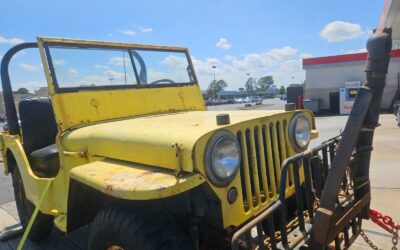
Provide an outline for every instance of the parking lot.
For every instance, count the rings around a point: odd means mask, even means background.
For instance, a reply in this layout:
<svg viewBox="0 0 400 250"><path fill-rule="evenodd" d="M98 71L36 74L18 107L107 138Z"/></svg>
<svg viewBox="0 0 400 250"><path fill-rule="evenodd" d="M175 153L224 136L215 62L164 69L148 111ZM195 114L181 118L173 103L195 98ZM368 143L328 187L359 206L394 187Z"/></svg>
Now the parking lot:
<svg viewBox="0 0 400 250"><path fill-rule="evenodd" d="M390 216L397 222L400 222L400 201L396 199L400 196L400 170L399 166L400 158L400 143L399 145L400 129L396 126L395 117L391 114L381 114L380 121L381 126L377 128L374 140L374 150L372 154L371 169L372 203L370 207ZM85 249L88 230L85 228L79 232L72 235L68 241L63 239L61 235L55 232L52 235L51 239L42 245L38 245L28 242L28 249ZM0 175L0 233L2 230L1 225L5 223L7 218L10 222L10 217L17 219L17 214L15 209L11 177ZM311 147L338 134L343 129L348 116L325 116L323 117L316 117L316 124L319 131L319 137L313 141ZM367 221L365 224L364 231L373 242L379 247L383 249L387 249L391 247L391 239L390 235L373 224ZM282 109L285 102L278 99L266 99L262 105L253 106L253 108L260 109ZM0 250L15 249L19 239L18 237L6 242L0 242ZM208 108L211 110L221 110L242 109L244 105L235 104L234 105L214 106ZM368 247L360 236L351 249L364 249Z"/></svg>

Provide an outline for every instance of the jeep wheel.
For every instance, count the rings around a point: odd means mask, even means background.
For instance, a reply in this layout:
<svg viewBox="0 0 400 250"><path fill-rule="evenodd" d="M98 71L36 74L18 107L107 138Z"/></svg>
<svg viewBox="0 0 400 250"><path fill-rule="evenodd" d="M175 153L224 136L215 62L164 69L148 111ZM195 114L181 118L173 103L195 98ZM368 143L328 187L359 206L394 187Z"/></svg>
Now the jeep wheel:
<svg viewBox="0 0 400 250"><path fill-rule="evenodd" d="M175 249L179 250L194 249L192 243L187 235L173 218L162 212L153 213L149 212L134 212L129 207L122 204L115 204L100 211L95 218L91 227L88 245L89 250L124 249L134 250L138 249L142 250L170 250Z"/></svg>
<svg viewBox="0 0 400 250"><path fill-rule="evenodd" d="M14 194L17 208L22 227L25 229L34 211L35 207L26 197L22 180L18 167L19 166L14 166L12 173L12 179L14 190ZM29 237L31 240L36 242L45 240L49 236L53 229L54 223L54 217L49 215L44 214L39 211L39 212L31 228L29 235Z"/></svg>

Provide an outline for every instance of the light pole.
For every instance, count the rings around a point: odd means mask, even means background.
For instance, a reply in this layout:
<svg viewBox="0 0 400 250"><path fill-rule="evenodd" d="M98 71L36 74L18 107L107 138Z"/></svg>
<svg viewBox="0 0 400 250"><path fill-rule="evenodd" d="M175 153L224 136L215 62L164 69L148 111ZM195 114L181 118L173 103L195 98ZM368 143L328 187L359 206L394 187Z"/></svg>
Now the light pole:
<svg viewBox="0 0 400 250"><path fill-rule="evenodd" d="M216 80L215 75L215 71L216 67L217 66L213 65L212 66L214 73L214 83Z"/></svg>
<svg viewBox="0 0 400 250"><path fill-rule="evenodd" d="M250 73L245 74L248 76L248 80L252 79L251 80L253 81L250 82L251 86L251 92L252 96L254 94L254 90L256 86L255 87L257 80L256 82L257 78L254 78L250 77Z"/></svg>
<svg viewBox="0 0 400 250"><path fill-rule="evenodd" d="M292 84L294 84L294 81L295 77L294 76L290 77L292 78Z"/></svg>

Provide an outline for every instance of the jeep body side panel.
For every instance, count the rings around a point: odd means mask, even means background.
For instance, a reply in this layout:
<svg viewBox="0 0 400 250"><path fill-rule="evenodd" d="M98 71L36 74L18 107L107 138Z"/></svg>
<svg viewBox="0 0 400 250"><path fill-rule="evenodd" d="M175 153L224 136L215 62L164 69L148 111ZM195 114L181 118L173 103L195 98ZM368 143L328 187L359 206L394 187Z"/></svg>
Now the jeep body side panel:
<svg viewBox="0 0 400 250"><path fill-rule="evenodd" d="M116 198L128 200L149 200L167 197L181 193L191 189L206 181L201 175L193 173L184 173L178 177L174 171L117 160L106 159L90 163L77 167L71 170L71 178L76 180L101 192Z"/></svg>
<svg viewBox="0 0 400 250"><path fill-rule="evenodd" d="M8 174L12 171L9 167L18 167L21 175L24 186L26 196L32 203L36 204L39 198L45 187L51 179L45 178L40 178L35 175L32 171L28 160L26 156L25 152L21 143L17 136L8 135L3 133L1 136L4 143L4 147L5 157L5 173ZM45 213L50 213L53 208L50 204L53 202L53 193L50 191L46 197L41 207L41 211ZM12 154L12 156L15 160L16 166L10 166L11 162L8 162L7 154Z"/></svg>

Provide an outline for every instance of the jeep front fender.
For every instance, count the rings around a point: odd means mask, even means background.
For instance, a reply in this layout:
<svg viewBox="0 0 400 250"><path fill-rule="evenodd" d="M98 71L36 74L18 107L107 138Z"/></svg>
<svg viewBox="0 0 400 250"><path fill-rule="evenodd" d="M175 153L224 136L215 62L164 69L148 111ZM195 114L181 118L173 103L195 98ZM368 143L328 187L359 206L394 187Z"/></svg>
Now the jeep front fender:
<svg viewBox="0 0 400 250"><path fill-rule="evenodd" d="M103 193L113 197L128 200L149 200L162 198L172 196L189 190L205 182L205 179L200 175L196 173L183 173L177 177L175 171L123 161L106 159L75 167L71 171L71 178Z"/></svg>

